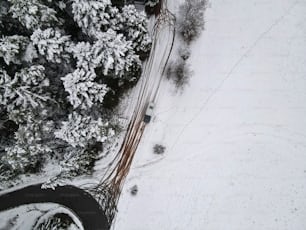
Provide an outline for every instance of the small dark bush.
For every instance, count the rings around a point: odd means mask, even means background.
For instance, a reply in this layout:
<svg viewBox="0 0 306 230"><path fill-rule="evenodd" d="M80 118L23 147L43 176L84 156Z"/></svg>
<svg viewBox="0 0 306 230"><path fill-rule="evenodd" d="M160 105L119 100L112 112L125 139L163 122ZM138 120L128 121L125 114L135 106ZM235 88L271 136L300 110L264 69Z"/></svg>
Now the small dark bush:
<svg viewBox="0 0 306 230"><path fill-rule="evenodd" d="M158 144L156 144L153 148L154 153L157 154L163 154L165 151L166 147L162 145Z"/></svg>
<svg viewBox="0 0 306 230"><path fill-rule="evenodd" d="M132 195L135 195L133 196L137 195L138 189L137 185L134 185L131 189L130 191Z"/></svg>

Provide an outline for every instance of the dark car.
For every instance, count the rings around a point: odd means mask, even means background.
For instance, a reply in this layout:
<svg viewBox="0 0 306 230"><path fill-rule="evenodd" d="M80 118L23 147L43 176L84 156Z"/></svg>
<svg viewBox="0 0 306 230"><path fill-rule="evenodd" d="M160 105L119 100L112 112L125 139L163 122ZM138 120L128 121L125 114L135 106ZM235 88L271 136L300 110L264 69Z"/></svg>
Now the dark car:
<svg viewBox="0 0 306 230"><path fill-rule="evenodd" d="M150 102L147 107L144 117L143 121L146 123L149 123L151 120L152 114L153 116L154 103L152 102Z"/></svg>

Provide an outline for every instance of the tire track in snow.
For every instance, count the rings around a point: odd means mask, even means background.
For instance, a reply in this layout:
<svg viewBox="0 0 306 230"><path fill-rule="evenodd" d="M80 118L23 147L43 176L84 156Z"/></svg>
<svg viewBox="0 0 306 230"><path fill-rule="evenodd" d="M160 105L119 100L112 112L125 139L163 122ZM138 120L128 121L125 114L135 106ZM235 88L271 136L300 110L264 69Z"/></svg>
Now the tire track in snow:
<svg viewBox="0 0 306 230"><path fill-rule="evenodd" d="M179 139L191 123L195 122L194 121L201 113L206 107L211 100L222 87L226 81L227 81L237 68L242 62L252 51L264 37L288 15L299 2L300 1L295 1L285 12L284 14L283 14L278 18L263 32L262 32L249 48L246 51L236 62L220 83L212 92L207 98L201 106L199 111L186 123L178 135L170 149L171 150L173 149L179 140Z"/></svg>
<svg viewBox="0 0 306 230"><path fill-rule="evenodd" d="M94 188L91 191L97 195L101 201L103 207L110 222L112 221L115 216L117 209L117 204L126 178L130 169L137 148L143 134L146 125L143 121L145 110L150 101L154 102L157 97L162 78L164 72L172 50L175 33L175 28L174 26L175 18L171 12L167 8L166 1L164 0L161 12L157 19L153 29L153 41L151 53L148 61L144 65L144 70L142 74L143 81L141 85L137 102L130 122L127 129L124 139L120 148L113 161L109 164L109 169L98 185ZM165 35L166 32L167 37L162 39L167 39L167 43L158 43L160 38L160 34ZM164 45L162 56L160 57L156 51L158 46ZM165 28L169 30L164 31Z"/></svg>

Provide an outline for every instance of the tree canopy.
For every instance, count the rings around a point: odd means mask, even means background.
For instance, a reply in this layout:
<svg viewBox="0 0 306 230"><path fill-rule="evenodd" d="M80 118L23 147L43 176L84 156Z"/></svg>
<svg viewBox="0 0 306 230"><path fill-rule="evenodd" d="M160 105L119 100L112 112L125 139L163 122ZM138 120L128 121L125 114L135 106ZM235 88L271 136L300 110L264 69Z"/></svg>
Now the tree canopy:
<svg viewBox="0 0 306 230"><path fill-rule="evenodd" d="M141 69L141 59L150 52L151 42L147 27L147 20L145 14L137 11L133 5L118 7L113 6L110 0L46 0L2 0L0 4L0 135L0 176L4 181L25 173L36 173L42 170L47 162L58 162L66 176L89 173L97 156L103 149L103 144L109 141L116 133L114 127L117 125L110 121L110 106L105 107L105 98L111 99L120 95L122 88L135 84L140 75Z"/></svg>

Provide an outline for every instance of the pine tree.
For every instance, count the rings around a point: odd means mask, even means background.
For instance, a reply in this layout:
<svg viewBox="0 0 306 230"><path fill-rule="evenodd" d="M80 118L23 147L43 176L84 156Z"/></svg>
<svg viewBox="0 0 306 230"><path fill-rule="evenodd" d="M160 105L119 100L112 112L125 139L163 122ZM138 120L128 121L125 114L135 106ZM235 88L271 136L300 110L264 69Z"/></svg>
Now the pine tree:
<svg viewBox="0 0 306 230"><path fill-rule="evenodd" d="M92 71L99 66L102 65L101 60L100 58L95 55L94 49L92 44L88 42L79 42L79 43L71 45L69 49L73 55L77 62L76 66L78 67L76 68L81 68L87 71Z"/></svg>
<svg viewBox="0 0 306 230"><path fill-rule="evenodd" d="M131 41L126 41L125 37L121 34L118 34L114 31L110 29L106 32L100 33L98 36L98 40L92 45L89 43L81 42L70 48L72 51L74 56L77 60L77 67L82 68L86 70L92 70L101 67L102 73L104 75L111 75L115 77L122 77L128 72L132 70L136 66L140 68L141 62L140 64L139 56L135 54Z"/></svg>
<svg viewBox="0 0 306 230"><path fill-rule="evenodd" d="M93 36L98 32L103 31L104 28L109 25L110 14L107 12L107 8L111 8L111 1L109 0L73 0L72 3L72 12L75 20L80 28L87 34Z"/></svg>
<svg viewBox="0 0 306 230"><path fill-rule="evenodd" d="M74 112L68 116L68 121L63 121L60 129L55 132L56 137L65 141L74 147L81 146L79 147L84 147L90 144L94 141L103 143L111 136L115 133L109 126L108 122L103 122L101 118L99 118L96 120L89 116L83 116L75 112Z"/></svg>
<svg viewBox="0 0 306 230"><path fill-rule="evenodd" d="M9 63L21 64L21 62L26 51L27 47L29 44L29 40L27 37L23 36L15 35L11 35L13 36L7 36L0 38L0 57L2 57L7 65L11 64Z"/></svg>
<svg viewBox="0 0 306 230"><path fill-rule="evenodd" d="M108 90L107 86L103 84L99 84L95 82L96 75L94 71L87 71L83 69L76 69L74 72L69 74L62 78L65 89L69 94L68 98L73 107L76 108L80 107L82 109L87 109L92 107L96 103L102 103L104 97Z"/></svg>
<svg viewBox="0 0 306 230"><path fill-rule="evenodd" d="M18 71L13 78L9 76L5 70L0 70L0 104L5 105L8 112L19 109L24 110L33 109L37 107L43 107L44 103L51 99L48 95L49 94L44 91L44 87L48 87L49 83L48 79L44 76L44 67L39 65L34 65L29 68L22 69L19 73Z"/></svg>
<svg viewBox="0 0 306 230"><path fill-rule="evenodd" d="M20 23L28 29L32 30L45 27L49 27L53 24L59 22L56 16L56 12L54 9L50 8L45 5L41 4L38 0L7 0L11 3L10 12L12 13L13 17L14 18L18 19Z"/></svg>
<svg viewBox="0 0 306 230"><path fill-rule="evenodd" d="M68 59L69 57L66 51L67 47L69 47L70 43L70 36L63 36L59 31L52 28L49 28L44 30L38 29L34 31L31 37L31 39L33 43L38 49L38 53L41 55L45 56L46 59L51 62L61 63L63 59Z"/></svg>
<svg viewBox="0 0 306 230"><path fill-rule="evenodd" d="M16 142L14 146L8 147L5 149L6 153L1 159L3 161L15 172L24 173L28 171L37 171L39 165L43 163L44 159L46 159L49 153L52 152L51 148L46 145L43 141L53 128L53 122L51 121L46 122L38 121L32 116L28 116L27 123L19 126L18 130L15 135Z"/></svg>
<svg viewBox="0 0 306 230"><path fill-rule="evenodd" d="M93 48L95 55L101 59L103 72L104 75L112 74L116 77L121 77L133 67L134 65L139 66L141 65L138 54L136 55L132 47L132 42L126 40L122 34L116 34L114 30L109 30L105 33L101 34L98 41L94 44Z"/></svg>
<svg viewBox="0 0 306 230"><path fill-rule="evenodd" d="M139 13L136 9L134 5L127 5L122 8L122 10L121 14L117 14L117 20L115 24L114 22L114 29L121 32L125 35L127 40L132 41L132 46L136 52L140 52L145 53L149 52L149 51L151 47L151 40L148 34L147 24L147 20L145 14L141 12Z"/></svg>
<svg viewBox="0 0 306 230"><path fill-rule="evenodd" d="M19 107L26 109L30 107L35 108L50 99L47 95L42 96L38 93L43 91L43 87L48 86L50 82L45 77L43 72L45 67L41 66L32 66L29 68L23 69L15 74L14 78L11 78L4 70L0 71L0 75L1 93L0 95L2 99L0 103L7 106L7 111L11 111Z"/></svg>

